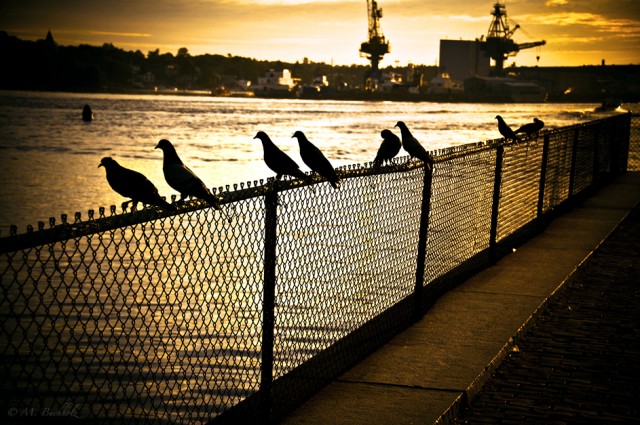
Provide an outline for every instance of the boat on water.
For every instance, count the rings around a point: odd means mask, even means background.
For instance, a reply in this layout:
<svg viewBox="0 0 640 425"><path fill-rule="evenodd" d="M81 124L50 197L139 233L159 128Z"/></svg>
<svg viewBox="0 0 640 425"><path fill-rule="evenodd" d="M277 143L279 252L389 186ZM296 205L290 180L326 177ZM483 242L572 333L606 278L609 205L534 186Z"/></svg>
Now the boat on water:
<svg viewBox="0 0 640 425"><path fill-rule="evenodd" d="M593 112L609 112L617 110L621 105L621 103L619 99L611 98L607 98L602 101L601 105L595 108Z"/></svg>

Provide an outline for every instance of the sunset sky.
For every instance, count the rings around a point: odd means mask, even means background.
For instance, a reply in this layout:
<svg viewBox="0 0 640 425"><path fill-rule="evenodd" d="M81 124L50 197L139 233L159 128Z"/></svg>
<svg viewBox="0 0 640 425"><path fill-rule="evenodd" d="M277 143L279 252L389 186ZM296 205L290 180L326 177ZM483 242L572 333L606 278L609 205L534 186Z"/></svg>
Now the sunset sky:
<svg viewBox="0 0 640 425"><path fill-rule="evenodd" d="M367 39L367 0L112 0L106 1L78 0L4 0L0 9L0 29L23 39L34 40L43 38L50 28L58 44L67 45L112 43L119 48L146 52L157 49L175 54L179 48L186 47L191 55L209 53L294 62L307 58L312 61L339 64L368 64L358 53L360 43ZM507 62L507 66L514 62L520 66L572 66L600 64L603 59L609 64L640 64L640 2L636 0L508 0L506 4L509 19L522 25L513 38L519 43L545 39L547 46L525 50ZM391 53L385 56L380 65L437 64L440 39L473 39L487 34L494 0L379 0L378 5L383 11L381 30L391 44Z"/></svg>

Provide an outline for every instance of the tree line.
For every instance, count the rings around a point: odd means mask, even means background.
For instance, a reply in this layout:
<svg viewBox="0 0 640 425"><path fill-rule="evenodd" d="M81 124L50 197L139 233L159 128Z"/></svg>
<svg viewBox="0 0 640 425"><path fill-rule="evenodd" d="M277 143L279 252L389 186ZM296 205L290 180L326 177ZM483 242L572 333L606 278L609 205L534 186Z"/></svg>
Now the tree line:
<svg viewBox="0 0 640 425"><path fill-rule="evenodd" d="M334 66L329 64L305 61L293 63L259 60L231 55L209 54L192 56L184 46L176 54L162 53L157 49L144 54L140 51L126 51L108 43L98 46L85 45L73 46L58 46L50 35L46 39L35 41L22 40L0 30L0 51L4 64L0 69L0 89L38 90L99 91L125 91L138 88L164 87L185 90L216 90L232 79L255 81L267 71L289 69L295 78L300 78L303 83L311 83L315 77L324 75L349 87L356 87L363 83L368 67L364 65ZM403 72L404 68L395 68L395 72Z"/></svg>

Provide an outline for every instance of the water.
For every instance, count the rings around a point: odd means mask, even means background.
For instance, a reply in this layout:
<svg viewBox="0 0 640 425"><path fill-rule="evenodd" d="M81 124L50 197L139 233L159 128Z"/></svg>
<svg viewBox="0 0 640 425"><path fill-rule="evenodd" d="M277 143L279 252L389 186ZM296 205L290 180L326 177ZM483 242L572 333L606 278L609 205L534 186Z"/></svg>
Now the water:
<svg viewBox="0 0 640 425"><path fill-rule="evenodd" d="M144 173L158 188L161 194L168 197L176 192L165 183L162 173L162 152L154 148L159 139L166 138L172 141L184 162L211 188L271 177L275 174L263 164L261 143L253 138L258 130L266 131L276 143L307 171L299 156L297 141L291 137L295 130L303 130L310 140L323 150L334 166L372 161L381 140L379 132L387 127L400 134L394 126L399 119L405 121L418 139L429 149L499 138L494 117L499 113L514 128L538 116L550 128L564 126L601 117L592 112L596 104L485 104L290 100L144 95L78 94L4 91L0 93L0 223L1 236L7 235L9 225L14 224L24 233L27 225L55 217L59 223L61 213L72 215L102 206L117 205L126 200L108 187L103 168L97 168L101 158L109 155L125 166ZM80 119L84 103L91 104L96 120L87 124Z"/></svg>

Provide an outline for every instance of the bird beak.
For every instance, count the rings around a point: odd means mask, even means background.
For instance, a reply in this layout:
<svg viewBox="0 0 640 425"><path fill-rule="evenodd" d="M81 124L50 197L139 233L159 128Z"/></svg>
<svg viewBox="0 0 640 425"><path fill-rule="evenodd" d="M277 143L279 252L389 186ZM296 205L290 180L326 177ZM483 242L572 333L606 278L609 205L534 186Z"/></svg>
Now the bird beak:
<svg viewBox="0 0 640 425"><path fill-rule="evenodd" d="M158 149L159 148L159 144L157 145L156 145L154 149Z"/></svg>
<svg viewBox="0 0 640 425"><path fill-rule="evenodd" d="M102 167L103 165L101 162L98 166L98 168Z"/></svg>

